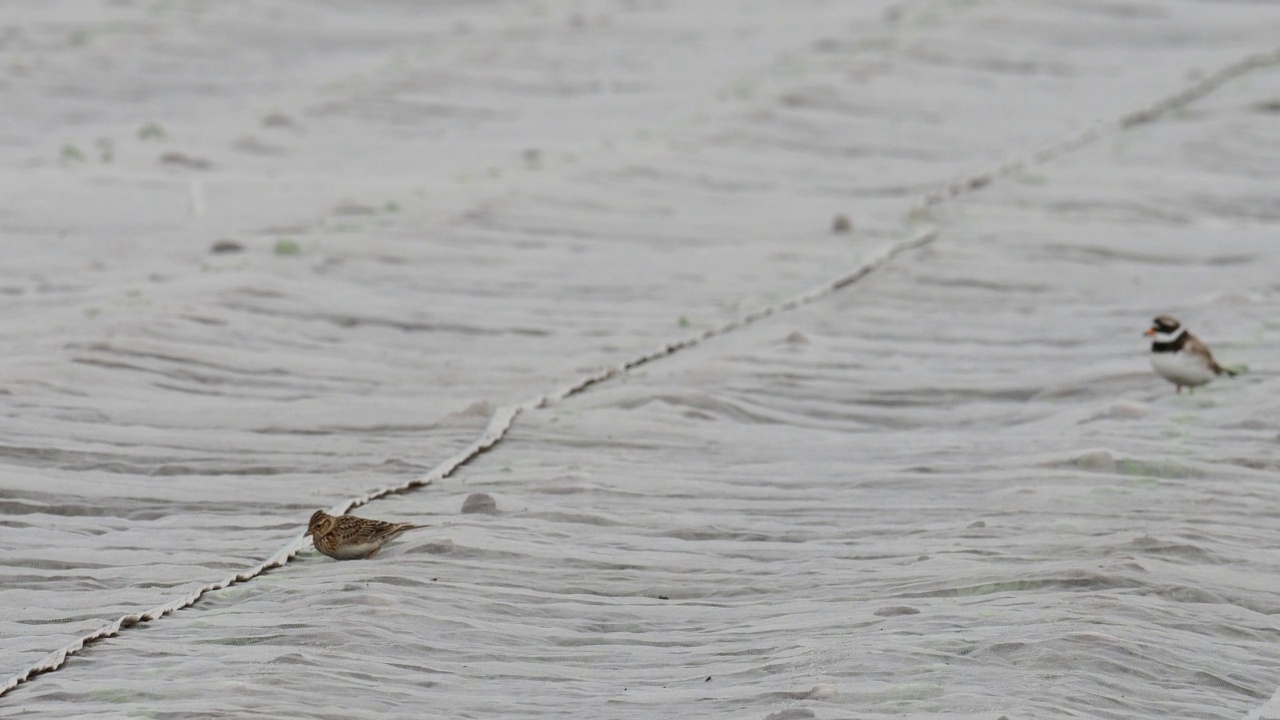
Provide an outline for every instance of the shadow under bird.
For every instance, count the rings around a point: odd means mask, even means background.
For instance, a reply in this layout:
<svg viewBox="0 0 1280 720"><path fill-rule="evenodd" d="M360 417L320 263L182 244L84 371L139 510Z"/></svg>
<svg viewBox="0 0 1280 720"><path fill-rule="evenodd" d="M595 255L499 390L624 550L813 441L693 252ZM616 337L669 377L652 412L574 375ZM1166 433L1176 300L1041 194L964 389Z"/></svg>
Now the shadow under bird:
<svg viewBox="0 0 1280 720"><path fill-rule="evenodd" d="M352 516L334 516L318 509L311 517L305 536L311 536L316 549L326 555L339 560L373 558L384 544L409 530L427 527L410 523L395 523Z"/></svg>
<svg viewBox="0 0 1280 720"><path fill-rule="evenodd" d="M1157 374L1175 384L1178 394L1185 385L1191 393L1195 387L1206 384L1219 375L1235 376L1237 372L1223 367L1216 362L1207 346L1183 327L1177 319L1167 315L1155 317L1152 326L1143 334L1153 338L1151 353L1151 364Z"/></svg>

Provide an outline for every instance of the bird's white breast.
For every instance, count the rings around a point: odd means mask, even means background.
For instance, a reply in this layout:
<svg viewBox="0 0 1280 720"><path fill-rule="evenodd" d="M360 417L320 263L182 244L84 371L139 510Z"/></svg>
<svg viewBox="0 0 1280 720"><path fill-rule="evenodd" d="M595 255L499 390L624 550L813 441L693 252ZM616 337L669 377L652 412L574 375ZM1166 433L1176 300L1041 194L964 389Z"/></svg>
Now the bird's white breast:
<svg viewBox="0 0 1280 720"><path fill-rule="evenodd" d="M1154 370L1163 377L1177 384L1187 386L1197 386L1205 384L1214 378L1214 373L1203 357L1182 351L1176 352L1153 352L1151 356L1151 363Z"/></svg>
<svg viewBox="0 0 1280 720"><path fill-rule="evenodd" d="M379 548L384 543L380 542L366 542L364 543L357 543L343 544L338 546L335 551L336 559L357 559L364 558Z"/></svg>

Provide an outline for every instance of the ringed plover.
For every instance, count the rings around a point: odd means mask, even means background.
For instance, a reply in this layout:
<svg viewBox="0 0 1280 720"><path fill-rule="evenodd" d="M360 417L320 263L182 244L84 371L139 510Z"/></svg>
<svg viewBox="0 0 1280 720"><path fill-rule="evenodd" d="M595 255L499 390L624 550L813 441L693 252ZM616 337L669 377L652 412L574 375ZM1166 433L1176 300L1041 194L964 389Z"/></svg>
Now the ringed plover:
<svg viewBox="0 0 1280 720"><path fill-rule="evenodd" d="M1179 394L1184 386L1191 392L1196 387L1207 383L1218 375L1235 376L1236 372L1223 367L1216 362L1207 346L1183 327L1177 319L1167 315L1155 317L1152 326L1143 333L1153 339L1151 354L1151 364L1156 373L1174 384Z"/></svg>

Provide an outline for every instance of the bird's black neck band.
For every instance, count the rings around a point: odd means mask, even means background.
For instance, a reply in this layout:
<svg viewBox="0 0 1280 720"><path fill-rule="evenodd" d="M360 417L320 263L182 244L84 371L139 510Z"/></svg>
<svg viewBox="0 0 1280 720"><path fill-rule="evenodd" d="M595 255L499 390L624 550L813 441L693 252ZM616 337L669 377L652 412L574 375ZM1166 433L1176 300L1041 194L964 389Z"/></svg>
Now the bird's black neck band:
<svg viewBox="0 0 1280 720"><path fill-rule="evenodd" d="M1179 352L1183 347L1187 339L1187 334L1185 329L1181 329L1177 335L1170 340L1165 342L1153 342L1152 347L1152 351L1157 353L1168 352Z"/></svg>

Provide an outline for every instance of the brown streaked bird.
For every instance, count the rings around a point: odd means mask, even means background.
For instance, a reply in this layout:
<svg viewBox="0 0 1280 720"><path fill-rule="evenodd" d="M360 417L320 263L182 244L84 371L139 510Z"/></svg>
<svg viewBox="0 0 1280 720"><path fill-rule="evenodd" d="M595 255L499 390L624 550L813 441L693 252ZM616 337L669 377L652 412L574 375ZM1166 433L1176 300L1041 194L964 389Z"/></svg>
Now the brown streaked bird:
<svg viewBox="0 0 1280 720"><path fill-rule="evenodd" d="M395 523L350 516L335 516L327 514L324 510L318 510L311 516L305 536L311 536L316 549L326 555L339 560L356 559L373 558L385 543L407 531L427 526L408 523Z"/></svg>
<svg viewBox="0 0 1280 720"><path fill-rule="evenodd" d="M1236 372L1221 366L1216 362L1207 346L1183 327L1177 319L1167 315L1155 317L1152 326L1143 334L1153 338L1151 353L1151 364L1156 373L1175 384L1176 392L1180 393L1184 385L1191 393L1195 387L1206 384L1218 375L1235 376Z"/></svg>

